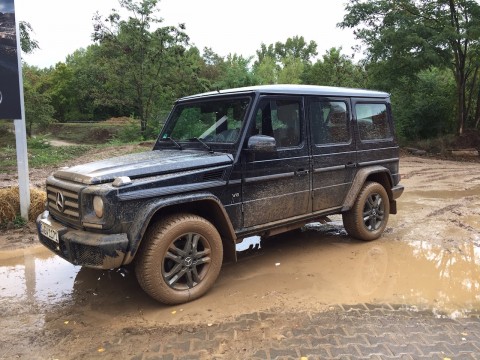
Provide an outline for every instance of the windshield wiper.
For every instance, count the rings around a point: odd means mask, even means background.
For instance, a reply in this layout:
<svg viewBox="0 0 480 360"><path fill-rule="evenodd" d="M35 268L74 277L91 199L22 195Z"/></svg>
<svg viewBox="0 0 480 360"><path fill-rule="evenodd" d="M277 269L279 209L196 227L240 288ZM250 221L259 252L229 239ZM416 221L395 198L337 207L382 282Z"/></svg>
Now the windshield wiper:
<svg viewBox="0 0 480 360"><path fill-rule="evenodd" d="M214 152L211 147L199 138L197 137L195 137L188 140L190 141L194 140L198 142L205 147L208 151L212 153Z"/></svg>
<svg viewBox="0 0 480 360"><path fill-rule="evenodd" d="M178 147L178 149L183 150L182 146L174 139L170 137L166 137L161 140L168 140L172 142L172 143Z"/></svg>

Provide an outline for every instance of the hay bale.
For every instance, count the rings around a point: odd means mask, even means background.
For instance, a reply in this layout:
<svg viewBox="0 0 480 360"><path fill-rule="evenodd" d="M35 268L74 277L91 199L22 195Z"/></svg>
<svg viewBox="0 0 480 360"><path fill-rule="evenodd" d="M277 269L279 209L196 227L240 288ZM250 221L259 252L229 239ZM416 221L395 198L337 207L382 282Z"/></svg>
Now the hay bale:
<svg viewBox="0 0 480 360"><path fill-rule="evenodd" d="M16 217L20 214L20 210L19 187L0 188L0 223L6 223L14 221ZM46 192L34 188L30 188L30 200L31 202L29 212L29 220L34 221L39 214L44 211L46 198Z"/></svg>
<svg viewBox="0 0 480 360"><path fill-rule="evenodd" d="M19 198L18 187L12 187L8 188L0 189L0 223L6 223L14 220L19 211L20 206L19 203Z"/></svg>
<svg viewBox="0 0 480 360"><path fill-rule="evenodd" d="M45 210L46 195L45 191L40 190L35 188L30 188L30 198L31 202L29 210L29 220L31 221L35 221L38 216Z"/></svg>

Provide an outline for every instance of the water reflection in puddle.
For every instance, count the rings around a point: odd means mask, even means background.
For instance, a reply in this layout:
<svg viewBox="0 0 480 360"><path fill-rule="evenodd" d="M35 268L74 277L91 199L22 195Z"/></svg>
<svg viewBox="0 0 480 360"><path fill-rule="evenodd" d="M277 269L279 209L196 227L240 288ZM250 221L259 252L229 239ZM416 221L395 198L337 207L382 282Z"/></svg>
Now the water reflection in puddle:
<svg viewBox="0 0 480 360"><path fill-rule="evenodd" d="M54 303L61 301L71 294L76 276L81 267L74 266L62 259L49 253L48 251L42 251L35 253L30 253L26 252L23 256L6 259L0 261L0 298L10 298L16 300L26 300L30 301Z"/></svg>
<svg viewBox="0 0 480 360"><path fill-rule="evenodd" d="M192 305L186 304L185 309L210 308L212 303L227 313L238 306L237 295L241 294L243 311L256 311L259 307L276 306L288 302L296 302L307 308L313 304L364 303L392 303L424 306L457 316L471 309L480 308L480 240L461 243L452 243L449 247L425 240L399 241L389 237L388 231L384 238L373 242L359 242L347 237L339 221L326 226L318 224L309 225L305 230L284 234L261 242L259 237L248 238L238 246L240 262L225 265L215 287L209 294ZM28 253L10 258L0 253L0 297L3 305L20 301L34 302L45 307L61 303L85 304L103 313L127 312L142 306L158 312L159 306L141 291L131 270L98 271L74 266L43 249L36 253Z"/></svg>

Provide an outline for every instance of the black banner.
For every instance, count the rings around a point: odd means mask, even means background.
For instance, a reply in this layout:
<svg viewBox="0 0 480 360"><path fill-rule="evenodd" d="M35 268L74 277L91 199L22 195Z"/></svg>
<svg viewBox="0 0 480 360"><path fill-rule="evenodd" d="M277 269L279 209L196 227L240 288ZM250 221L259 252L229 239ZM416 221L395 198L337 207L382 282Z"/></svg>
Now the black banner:
<svg viewBox="0 0 480 360"><path fill-rule="evenodd" d="M20 90L18 54L14 5L14 0L1 0L0 5L0 119L21 119Z"/></svg>

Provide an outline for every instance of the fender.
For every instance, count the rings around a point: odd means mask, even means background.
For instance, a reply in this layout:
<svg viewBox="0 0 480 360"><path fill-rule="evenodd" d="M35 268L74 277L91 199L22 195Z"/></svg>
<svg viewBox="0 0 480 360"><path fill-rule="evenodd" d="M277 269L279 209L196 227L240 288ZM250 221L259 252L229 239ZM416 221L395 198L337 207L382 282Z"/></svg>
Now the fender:
<svg viewBox="0 0 480 360"><path fill-rule="evenodd" d="M236 251L235 249L236 235L230 220L220 200L211 193L203 192L199 193L194 193L182 194L166 198L155 199L140 208L128 232L128 237L130 240L129 250L125 257L124 264L128 264L132 261L139 247L145 233L152 219L160 210L181 205L186 205L191 208L198 204L208 204L208 208L214 210L206 214L197 211L197 213L213 223L221 235L224 246L224 252L227 259L236 260Z"/></svg>
<svg viewBox="0 0 480 360"><path fill-rule="evenodd" d="M341 210L342 212L347 211L352 208L357 197L360 191L368 177L375 174L383 175L385 181L379 181L385 188L390 199L392 202L392 192L391 188L393 183L393 180L390 171L386 168L382 166L372 166L370 167L362 168L358 170L351 187L345 199ZM387 179L388 184L385 183Z"/></svg>

